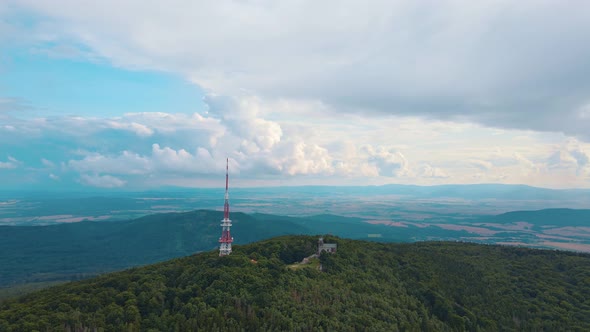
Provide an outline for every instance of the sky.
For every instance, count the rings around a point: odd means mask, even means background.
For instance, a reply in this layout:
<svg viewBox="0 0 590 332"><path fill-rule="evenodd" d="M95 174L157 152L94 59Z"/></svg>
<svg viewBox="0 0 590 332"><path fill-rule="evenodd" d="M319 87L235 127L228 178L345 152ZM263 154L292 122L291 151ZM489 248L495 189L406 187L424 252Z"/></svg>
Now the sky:
<svg viewBox="0 0 590 332"><path fill-rule="evenodd" d="M590 188L590 1L466 1L330 1L269 1L265 0L217 1L172 0L168 1L1 0L0 9L0 188L47 190L138 190L168 187L223 187L226 157L234 186L346 185L414 184L419 185L490 183L519 184L552 188Z"/></svg>

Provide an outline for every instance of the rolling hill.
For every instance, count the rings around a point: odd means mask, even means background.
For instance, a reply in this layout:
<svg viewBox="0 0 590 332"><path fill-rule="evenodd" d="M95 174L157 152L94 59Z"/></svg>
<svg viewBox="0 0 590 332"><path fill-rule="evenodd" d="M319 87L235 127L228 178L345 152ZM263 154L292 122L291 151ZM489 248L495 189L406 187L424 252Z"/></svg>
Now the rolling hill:
<svg viewBox="0 0 590 332"><path fill-rule="evenodd" d="M213 251L58 286L30 294L22 298L0 303L0 331L65 330L144 331L240 331L245 330L268 331L286 330L291 331L393 331L410 330L433 331L552 331L557 330L586 331L590 328L590 255L555 251L453 242L423 242L407 244L388 244L350 240L327 236L325 241L338 244L337 254L321 254L318 263L303 265L297 263L315 251L317 236L285 236L247 245L237 246L231 256L220 257Z"/></svg>
<svg viewBox="0 0 590 332"><path fill-rule="evenodd" d="M577 227L590 227L590 210L576 209L565 209L546 209L534 211L517 211L509 212L494 216L486 217L482 217L481 220L494 223L503 224L521 222L526 222L531 224L535 227L540 228L544 226Z"/></svg>
<svg viewBox="0 0 590 332"><path fill-rule="evenodd" d="M218 244L219 232L219 222L222 218L222 212L202 210L184 213L172 213L151 215L129 221L109 222L101 222L87 221L76 223L42 226L0 226L0 265L3 269L0 279L0 286L16 283L79 279L92 275L165 260L215 248ZM232 215L234 222L233 231L241 235L236 238L236 243L247 243L278 235L291 234L306 234L306 228L284 220L280 223L264 222L242 213L236 213Z"/></svg>
<svg viewBox="0 0 590 332"><path fill-rule="evenodd" d="M0 299L3 288L35 283L76 280L99 274L157 262L215 248L220 234L219 221L223 217L220 211L199 210L185 213L162 213L125 221L93 221L41 226L0 226ZM477 219L455 220L442 218L412 222L373 221L360 218L329 215L322 215L300 218L262 214L233 213L233 233L237 244L245 244L280 235L295 234L329 234L352 239L367 239L383 242L407 242L429 240L456 240L477 242L523 244L529 246L572 249L583 251L590 246L590 210L549 209L537 211L519 211Z"/></svg>

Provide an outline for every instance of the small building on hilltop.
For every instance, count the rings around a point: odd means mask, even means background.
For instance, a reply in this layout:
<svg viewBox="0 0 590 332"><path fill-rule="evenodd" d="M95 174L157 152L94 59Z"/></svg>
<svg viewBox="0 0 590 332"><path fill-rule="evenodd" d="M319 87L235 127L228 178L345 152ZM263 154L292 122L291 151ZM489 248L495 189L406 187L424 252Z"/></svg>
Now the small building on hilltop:
<svg viewBox="0 0 590 332"><path fill-rule="evenodd" d="M321 251L325 251L329 253L335 253L337 249L337 244L335 243L324 243L324 239L323 238L319 238L318 242L318 246L317 255L319 255L323 252Z"/></svg>

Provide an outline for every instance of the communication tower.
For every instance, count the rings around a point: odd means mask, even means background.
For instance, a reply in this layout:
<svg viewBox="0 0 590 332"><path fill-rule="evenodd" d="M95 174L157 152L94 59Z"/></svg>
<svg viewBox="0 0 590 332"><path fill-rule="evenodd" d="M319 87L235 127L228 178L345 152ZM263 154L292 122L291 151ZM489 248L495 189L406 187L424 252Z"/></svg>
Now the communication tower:
<svg viewBox="0 0 590 332"><path fill-rule="evenodd" d="M230 230L232 223L229 217L229 205L228 182L228 159L226 159L226 175L225 192L224 213L224 217L221 223L222 230L222 234L219 240L220 246L219 256L223 256L231 254L231 245L233 241L233 237L231 237Z"/></svg>

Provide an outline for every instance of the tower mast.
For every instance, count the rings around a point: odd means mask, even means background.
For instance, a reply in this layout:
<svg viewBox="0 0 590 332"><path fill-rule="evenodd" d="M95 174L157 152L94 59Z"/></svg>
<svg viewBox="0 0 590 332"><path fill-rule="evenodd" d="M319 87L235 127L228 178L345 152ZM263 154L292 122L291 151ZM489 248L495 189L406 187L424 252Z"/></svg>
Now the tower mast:
<svg viewBox="0 0 590 332"><path fill-rule="evenodd" d="M224 213L224 217L221 222L222 232L221 238L219 239L220 245L220 249L219 256L224 256L230 254L232 250L231 245L233 241L233 236L232 238L230 232L230 228L232 225L231 221L229 218L229 209L228 176L228 157L226 160L226 175L225 192Z"/></svg>

